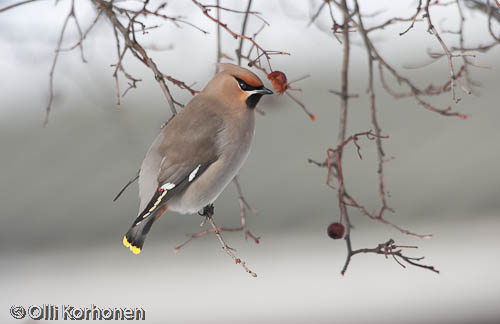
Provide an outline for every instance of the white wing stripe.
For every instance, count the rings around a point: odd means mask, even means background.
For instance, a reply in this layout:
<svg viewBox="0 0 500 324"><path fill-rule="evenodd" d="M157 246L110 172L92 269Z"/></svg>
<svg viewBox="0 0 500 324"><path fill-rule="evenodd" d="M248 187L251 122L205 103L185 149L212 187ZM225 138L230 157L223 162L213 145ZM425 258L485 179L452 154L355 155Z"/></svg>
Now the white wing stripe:
<svg viewBox="0 0 500 324"><path fill-rule="evenodd" d="M161 186L161 189L165 190L169 190L173 189L176 185L172 183L165 183L165 184Z"/></svg>
<svg viewBox="0 0 500 324"><path fill-rule="evenodd" d="M198 171L201 165L198 165L190 174L188 178L189 183L190 182L195 178Z"/></svg>

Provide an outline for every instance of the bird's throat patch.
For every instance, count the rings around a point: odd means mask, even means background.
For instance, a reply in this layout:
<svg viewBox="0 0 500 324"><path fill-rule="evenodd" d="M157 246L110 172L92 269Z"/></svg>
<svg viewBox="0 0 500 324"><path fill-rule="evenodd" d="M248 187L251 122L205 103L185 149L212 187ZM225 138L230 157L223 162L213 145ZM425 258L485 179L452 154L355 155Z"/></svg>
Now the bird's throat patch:
<svg viewBox="0 0 500 324"><path fill-rule="evenodd" d="M250 109L254 109L260 100L263 95L258 93L255 93L251 95L245 101L247 105Z"/></svg>

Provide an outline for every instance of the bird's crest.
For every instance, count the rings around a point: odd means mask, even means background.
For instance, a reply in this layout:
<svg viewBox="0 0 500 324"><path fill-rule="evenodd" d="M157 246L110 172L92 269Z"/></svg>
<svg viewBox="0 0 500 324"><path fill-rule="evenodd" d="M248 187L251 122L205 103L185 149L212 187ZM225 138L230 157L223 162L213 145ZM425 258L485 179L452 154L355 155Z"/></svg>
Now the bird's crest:
<svg viewBox="0 0 500 324"><path fill-rule="evenodd" d="M242 80L249 85L253 87L259 87L263 86L263 83L257 75L247 69L233 64L227 63L218 63L217 68L222 72L227 73Z"/></svg>

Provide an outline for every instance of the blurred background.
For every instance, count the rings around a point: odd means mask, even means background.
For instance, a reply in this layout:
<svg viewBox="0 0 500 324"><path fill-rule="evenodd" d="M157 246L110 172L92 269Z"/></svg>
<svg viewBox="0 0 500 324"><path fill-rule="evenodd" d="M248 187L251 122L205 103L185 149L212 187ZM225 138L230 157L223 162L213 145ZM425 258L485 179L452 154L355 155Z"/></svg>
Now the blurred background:
<svg viewBox="0 0 500 324"><path fill-rule="evenodd" d="M258 246L238 233L223 233L226 240L259 276L253 279L223 253L214 235L194 240L175 255L172 249L185 240L185 234L200 231L201 216L167 213L154 225L141 255L135 256L122 246L122 237L136 216L138 206L137 185L131 186L116 203L111 199L135 173L161 124L169 118L170 110L151 72L130 56L123 61L128 70L143 81L116 105L112 65L117 61L112 28L103 18L83 43L87 64L82 63L78 51L61 54L55 72L55 99L48 126L41 127L48 98L48 75L61 26L69 8L69 2L38 1L0 14L0 239L1 275L0 318L3 323L14 322L8 311L11 305L70 304L81 307L93 304L103 307L143 307L150 323L337 323L500 323L500 234L500 171L500 116L498 98L500 48L476 55L475 62L490 69L473 69L473 79L482 83L477 95L468 96L457 87L461 102L453 108L471 116L466 120L440 116L417 105L414 99L394 100L377 83L376 96L380 125L390 139L383 141L386 155L394 158L385 165L386 183L395 213L385 215L391 221L414 232L434 234L428 241L407 236L352 211L354 248L372 247L393 237L399 244L420 246L408 255L426 257L422 262L439 268L440 275L414 267L403 269L391 259L376 255L355 255L344 278L339 274L347 255L344 240L332 241L326 234L326 227L339 217L336 193L325 185L326 171L307 163L308 158L323 161L326 148L335 145L338 123L339 98L327 92L340 89L341 46L328 31L330 24L327 11L310 28L306 24L322 2L258 1L252 6L272 24L258 36L264 48L288 51L293 55L272 57L273 69L285 72L290 80L309 74L309 78L295 85L303 90L294 94L318 117L314 123L287 97L275 95L260 102L266 116L258 115L253 149L239 176L246 198L259 214L248 214L248 227L262 239ZM167 8L210 32L207 36L190 27L165 23L140 38L162 71L201 89L214 73L216 56L215 27L190 1L171 0ZM421 85L445 83L449 75L445 58L419 70L404 68L430 62L426 51L440 52L440 46L421 21L408 34L399 36L408 23L393 25L373 35L380 53L404 74ZM344 172L348 191L372 211L379 207L375 143L360 139L364 160L359 159L353 146L345 150ZM354 32L350 76L352 92L362 96L350 101L347 135L371 129L366 89L366 58L361 39ZM362 1L364 13L383 12L367 21L372 25L392 16L412 16L416 7L415 1ZM218 226L239 226L239 207L235 189L231 184L215 203ZM466 10L466 45L471 46L489 43L486 20L483 13ZM435 24L450 31L457 28L457 13L446 7L432 8ZM77 0L77 15L84 29L96 15L89 3ZM233 58L237 42L223 33L223 51ZM239 31L241 16L222 12L222 19ZM72 46L78 35L72 21L62 47ZM188 92L169 86L175 98L185 103L191 98ZM444 107L452 100L447 93L431 102ZM244 2L221 1L224 6L244 10ZM455 46L459 40L455 34L442 34L446 42ZM248 31L255 31L261 23L251 16ZM0 8L15 2L2 0ZM127 81L120 79L123 90Z"/></svg>

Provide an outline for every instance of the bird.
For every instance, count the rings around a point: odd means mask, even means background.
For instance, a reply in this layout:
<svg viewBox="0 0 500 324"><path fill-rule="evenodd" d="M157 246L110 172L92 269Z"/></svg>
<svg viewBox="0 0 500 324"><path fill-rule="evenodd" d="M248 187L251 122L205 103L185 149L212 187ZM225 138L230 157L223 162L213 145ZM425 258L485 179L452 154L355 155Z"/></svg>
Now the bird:
<svg viewBox="0 0 500 324"><path fill-rule="evenodd" d="M212 204L236 175L247 158L250 150L255 127L255 109L262 96L273 94L271 90L267 89L259 77L248 69L229 63L218 63L219 71L191 101L164 126L149 148L138 172L140 205L138 215L123 238L123 245L128 248L135 254L139 254L143 248L146 237L153 224L167 210L184 214L192 214L200 211Z"/></svg>

